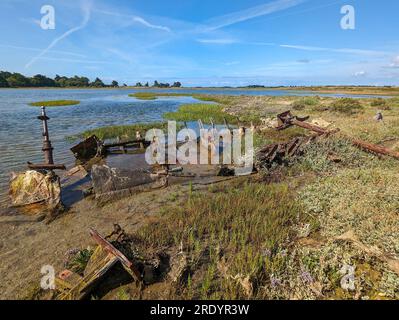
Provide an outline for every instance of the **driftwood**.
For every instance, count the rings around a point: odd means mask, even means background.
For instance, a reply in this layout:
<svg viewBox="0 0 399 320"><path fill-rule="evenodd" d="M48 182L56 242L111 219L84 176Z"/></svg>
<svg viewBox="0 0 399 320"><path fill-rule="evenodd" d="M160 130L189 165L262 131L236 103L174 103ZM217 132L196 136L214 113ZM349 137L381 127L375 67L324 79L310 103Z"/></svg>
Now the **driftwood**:
<svg viewBox="0 0 399 320"><path fill-rule="evenodd" d="M90 227L89 231L92 238L98 245L91 257L85 269L83 277L69 270L62 271L56 278L56 287L59 292L58 299L61 300L80 300L88 296L105 275L118 261L139 285L142 283L142 278L141 274L132 262L121 252L117 249L107 240L103 237L95 230Z"/></svg>
<svg viewBox="0 0 399 320"><path fill-rule="evenodd" d="M86 268L84 276L81 276L69 270L64 270L55 279L56 288L59 293L57 297L58 300L80 300L88 296L103 277L118 261L117 257L109 253L100 246L98 246L92 255Z"/></svg>
<svg viewBox="0 0 399 320"><path fill-rule="evenodd" d="M375 153L389 156L399 160L399 152L396 152L387 148L377 145L372 144L361 140L353 139L355 140L352 140L353 145L354 145L364 150Z"/></svg>
<svg viewBox="0 0 399 320"><path fill-rule="evenodd" d="M319 134L329 134L335 131L333 131L324 129L324 128L305 122L304 119L308 119L308 117L302 119L292 115L290 111L277 115L279 122L279 126L276 130L282 130L294 125L313 131ZM349 138L353 145L365 151L375 153L392 157L399 160L399 153L381 146L373 144L367 142L362 140ZM336 129L335 132L338 130L340 129Z"/></svg>
<svg viewBox="0 0 399 320"><path fill-rule="evenodd" d="M141 274L131 261L129 261L125 255L124 255L109 242L103 237L95 230L91 228L89 230L91 236L96 242L101 247L110 254L114 256L120 261L127 272L132 276L135 281L140 281L141 279Z"/></svg>

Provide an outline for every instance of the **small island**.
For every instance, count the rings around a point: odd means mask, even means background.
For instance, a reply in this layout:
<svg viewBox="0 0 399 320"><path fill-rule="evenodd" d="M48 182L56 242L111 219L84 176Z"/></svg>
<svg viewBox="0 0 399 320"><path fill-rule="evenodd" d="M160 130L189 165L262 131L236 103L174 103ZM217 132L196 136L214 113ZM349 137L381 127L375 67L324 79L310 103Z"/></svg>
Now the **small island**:
<svg viewBox="0 0 399 320"><path fill-rule="evenodd" d="M135 92L137 93L129 94L129 97L133 97L140 100L155 100L159 97L176 97L193 96L193 94L181 93L161 92Z"/></svg>
<svg viewBox="0 0 399 320"><path fill-rule="evenodd" d="M65 106L76 105L80 104L80 101L76 100L54 100L50 101L45 101L33 102L28 105L32 106L36 106L40 107L43 106L48 107Z"/></svg>

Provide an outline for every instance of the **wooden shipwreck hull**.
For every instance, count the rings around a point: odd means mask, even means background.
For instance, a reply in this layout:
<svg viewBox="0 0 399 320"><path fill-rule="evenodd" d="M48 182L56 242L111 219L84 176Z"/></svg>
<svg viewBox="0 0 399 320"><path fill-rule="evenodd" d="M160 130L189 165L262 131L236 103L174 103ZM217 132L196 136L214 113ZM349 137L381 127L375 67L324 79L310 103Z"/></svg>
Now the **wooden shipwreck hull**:
<svg viewBox="0 0 399 320"><path fill-rule="evenodd" d="M148 172L144 170L136 170L112 168L106 165L94 165L91 172L93 187L95 194L96 200L101 203L104 203L142 192L165 187L167 184L167 177L152 175Z"/></svg>

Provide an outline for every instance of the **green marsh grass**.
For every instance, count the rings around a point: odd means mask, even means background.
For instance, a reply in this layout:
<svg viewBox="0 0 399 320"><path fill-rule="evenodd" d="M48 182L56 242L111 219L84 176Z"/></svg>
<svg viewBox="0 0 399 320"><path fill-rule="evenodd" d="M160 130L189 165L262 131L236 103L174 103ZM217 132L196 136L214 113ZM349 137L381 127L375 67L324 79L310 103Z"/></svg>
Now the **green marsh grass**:
<svg viewBox="0 0 399 320"><path fill-rule="evenodd" d="M28 105L32 106L36 106L40 107L43 106L48 107L65 106L76 105L80 104L80 101L76 100L55 100L51 101L45 101L33 102Z"/></svg>
<svg viewBox="0 0 399 320"><path fill-rule="evenodd" d="M129 94L130 97L133 97L142 100L155 100L159 97L192 97L195 99L203 101L215 102L219 102L221 100L220 96L206 95L202 94L186 93L176 93L164 92L166 93L158 92L136 92L138 93Z"/></svg>
<svg viewBox="0 0 399 320"><path fill-rule="evenodd" d="M93 249L88 248L82 250L77 253L76 254L68 264L68 269L79 274L83 274L84 271L94 251Z"/></svg>
<svg viewBox="0 0 399 320"><path fill-rule="evenodd" d="M317 97L304 97L300 99L295 101L291 104L291 107L295 110L304 110L306 107L313 106L317 105L319 102L319 98Z"/></svg>
<svg viewBox="0 0 399 320"><path fill-rule="evenodd" d="M214 104L204 104L197 103L193 104L185 104L179 107L179 109L175 112L164 113L164 118L168 120L183 121L195 121L201 119L205 123L210 123L212 119L216 123L220 124L224 122L224 118L230 123L237 123L237 119L233 116L228 114L223 111L224 107L222 105Z"/></svg>
<svg viewBox="0 0 399 320"><path fill-rule="evenodd" d="M364 108L360 101L356 99L350 98L342 98L335 100L330 106L329 110L339 113L347 115L352 115L363 112Z"/></svg>
<svg viewBox="0 0 399 320"><path fill-rule="evenodd" d="M139 229L135 236L140 246L156 248L178 247L183 243L183 250L188 256L193 273L190 277L190 285L186 288L194 298L207 299L229 299L248 298L248 291L243 287L243 283L236 280L248 278L253 287L253 296L263 296L263 287L269 287L272 273L276 275L283 273L286 264L284 255L279 254L286 243L296 237L291 228L295 224L307 219L302 213L301 207L295 201L295 192L286 184L280 184L268 185L244 182L240 185L227 187L221 192L209 194L193 193L184 204L164 210L163 214L159 219Z"/></svg>
<svg viewBox="0 0 399 320"><path fill-rule="evenodd" d="M130 125L126 125L112 126L102 127L85 131L78 135L77 136L69 137L72 141L78 138L87 138L95 134L100 140L120 138L125 140L128 139L136 139L136 132L139 131L144 138L146 132L151 129L159 129L164 130L165 134L167 131L167 126L168 126L166 122L157 122L155 123L141 123Z"/></svg>

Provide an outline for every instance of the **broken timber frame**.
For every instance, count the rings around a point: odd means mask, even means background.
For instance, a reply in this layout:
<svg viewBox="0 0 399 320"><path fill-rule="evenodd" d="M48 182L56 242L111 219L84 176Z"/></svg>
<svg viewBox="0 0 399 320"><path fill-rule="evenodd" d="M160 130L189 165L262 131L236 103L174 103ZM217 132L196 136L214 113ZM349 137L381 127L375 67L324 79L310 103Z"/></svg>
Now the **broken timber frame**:
<svg viewBox="0 0 399 320"><path fill-rule="evenodd" d="M327 130L321 127L305 122L310 117L300 118L292 115L290 111L285 111L287 112L282 113L277 116L279 124L279 127L275 128L278 130L283 130L293 125L295 125L315 132L319 134L330 134L339 131L339 129L334 130L336 131ZM366 142L362 140L358 139L354 139L350 138L353 145L365 151L375 153L392 157L399 160L399 153L384 147Z"/></svg>
<svg viewBox="0 0 399 320"><path fill-rule="evenodd" d="M104 276L117 262L121 263L124 269L128 272L138 285L142 286L142 275L132 262L121 252L107 240L103 237L94 229L90 228L89 233L93 239L98 245L91 257L85 269L83 277L69 270L62 271L56 279L57 290L61 293L57 296L59 300L79 300L84 298L90 294L90 293Z"/></svg>

